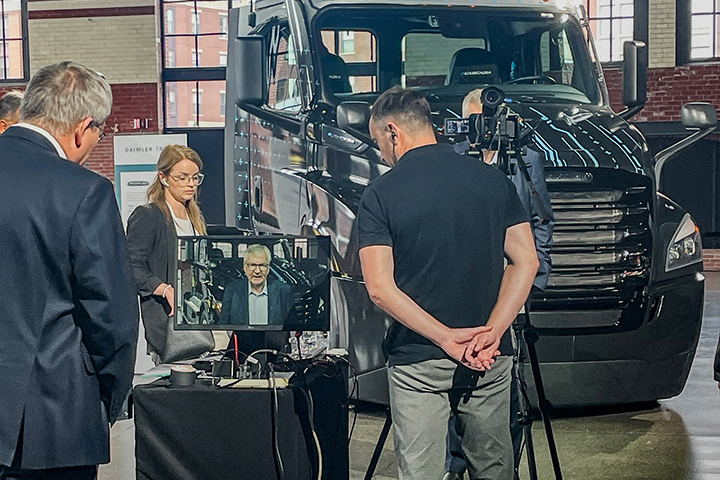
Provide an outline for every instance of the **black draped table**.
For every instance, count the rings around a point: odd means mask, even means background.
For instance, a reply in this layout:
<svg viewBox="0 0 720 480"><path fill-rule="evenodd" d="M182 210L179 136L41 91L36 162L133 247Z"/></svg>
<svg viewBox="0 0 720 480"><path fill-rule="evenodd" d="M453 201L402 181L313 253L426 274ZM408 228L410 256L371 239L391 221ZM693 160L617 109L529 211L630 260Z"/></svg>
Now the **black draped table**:
<svg viewBox="0 0 720 480"><path fill-rule="evenodd" d="M193 387L169 387L166 378L149 384L135 387L133 393L136 439L136 470L138 480L225 480L278 480L278 456L282 464L285 480L309 480L312 476L310 464L315 461L313 444L308 442L307 413L302 407L307 404L302 392L287 388L278 389L277 414L273 410L273 391L269 389L230 388L220 389L198 379ZM274 424L277 429L277 456L273 433Z"/></svg>

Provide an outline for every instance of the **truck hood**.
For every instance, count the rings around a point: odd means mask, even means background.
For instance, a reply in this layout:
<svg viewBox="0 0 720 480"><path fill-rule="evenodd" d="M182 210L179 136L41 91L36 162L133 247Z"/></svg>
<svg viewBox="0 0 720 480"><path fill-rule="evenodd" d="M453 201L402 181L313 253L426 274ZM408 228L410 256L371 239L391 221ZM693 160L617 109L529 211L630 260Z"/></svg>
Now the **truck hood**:
<svg viewBox="0 0 720 480"><path fill-rule="evenodd" d="M652 176L652 161L647 143L639 130L605 107L582 105L558 105L535 103L512 107L535 128L534 141L538 148L545 153L546 167L568 167L620 169L646 176Z"/></svg>

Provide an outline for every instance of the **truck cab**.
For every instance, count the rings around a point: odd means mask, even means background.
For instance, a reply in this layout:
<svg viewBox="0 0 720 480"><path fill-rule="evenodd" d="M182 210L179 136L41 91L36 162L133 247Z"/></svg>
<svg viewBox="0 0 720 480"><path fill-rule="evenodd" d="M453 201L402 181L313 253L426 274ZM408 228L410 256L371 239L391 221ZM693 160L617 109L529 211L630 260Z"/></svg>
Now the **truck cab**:
<svg viewBox="0 0 720 480"><path fill-rule="evenodd" d="M704 283L700 234L690 215L657 189L663 165L674 153L715 129L716 112L704 104L683 106L684 122L697 133L653 157L641 132L627 120L644 105L644 70L648 62L641 43L626 45L625 112L613 112L586 18L568 2L537 0L371 0L258 0L250 6L231 10L227 86L228 98L234 99L234 115L228 111L225 138L226 225L248 232L330 236L333 248L330 345L347 349L358 376L360 400L387 403L382 341L391 319L371 302L363 284L355 232L356 210L365 186L388 170L367 131L369 107L382 92L397 84L423 91L430 102L439 141L453 143L463 139L443 132L444 119L461 117L461 102L469 91L491 85L503 89L508 106L534 127L533 145L542 155L556 222L552 252L553 269L547 289L531 298L533 324L541 334L537 347L549 400L560 407L649 401L678 395L684 386L698 341L702 316Z"/></svg>

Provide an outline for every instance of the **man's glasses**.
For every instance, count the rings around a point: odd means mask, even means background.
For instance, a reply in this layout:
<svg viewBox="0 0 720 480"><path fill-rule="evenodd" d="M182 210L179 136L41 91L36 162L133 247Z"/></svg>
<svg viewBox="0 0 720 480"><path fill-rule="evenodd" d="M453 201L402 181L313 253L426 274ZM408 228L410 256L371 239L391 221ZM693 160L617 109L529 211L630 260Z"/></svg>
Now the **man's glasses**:
<svg viewBox="0 0 720 480"><path fill-rule="evenodd" d="M247 263L245 264L251 271L258 268L262 270L268 269L269 265L268 263Z"/></svg>
<svg viewBox="0 0 720 480"><path fill-rule="evenodd" d="M88 126L88 128L97 128L99 131L98 138L98 142L102 140L105 136L106 135L104 131L105 123L99 124L94 118Z"/></svg>
<svg viewBox="0 0 720 480"><path fill-rule="evenodd" d="M180 175L178 176L170 175L171 178L179 184L184 185L191 183L196 186L202 185L204 178L204 174L199 173L191 176L185 175Z"/></svg>

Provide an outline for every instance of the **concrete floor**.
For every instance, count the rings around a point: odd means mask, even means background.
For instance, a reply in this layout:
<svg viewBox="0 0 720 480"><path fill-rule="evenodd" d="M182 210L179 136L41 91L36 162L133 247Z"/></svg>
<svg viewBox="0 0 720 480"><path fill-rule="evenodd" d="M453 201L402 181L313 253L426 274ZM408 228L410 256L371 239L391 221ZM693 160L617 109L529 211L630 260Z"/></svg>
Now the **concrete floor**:
<svg viewBox="0 0 720 480"><path fill-rule="evenodd" d="M579 412L562 412L552 421L564 479L601 480L720 480L720 401L717 383L713 381L712 364L720 330L720 273L707 273L704 320L697 352L686 387L678 397L630 411L626 408L605 409ZM385 419L383 407L364 405L357 409L356 423L350 446L351 480L362 480ZM134 429L131 421L120 421L113 427L111 445L112 463L100 467L99 480L134 479ZM540 479L554 478L542 425L536 421L533 430ZM374 479L379 480L397 479L391 434L382 453ZM529 477L524 463L521 470L523 480Z"/></svg>

